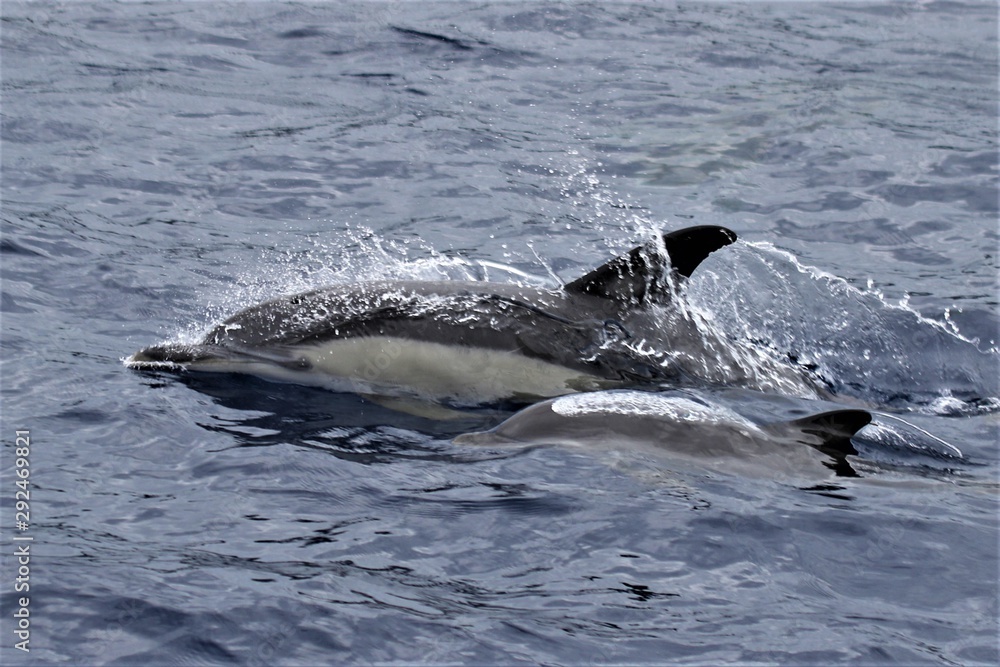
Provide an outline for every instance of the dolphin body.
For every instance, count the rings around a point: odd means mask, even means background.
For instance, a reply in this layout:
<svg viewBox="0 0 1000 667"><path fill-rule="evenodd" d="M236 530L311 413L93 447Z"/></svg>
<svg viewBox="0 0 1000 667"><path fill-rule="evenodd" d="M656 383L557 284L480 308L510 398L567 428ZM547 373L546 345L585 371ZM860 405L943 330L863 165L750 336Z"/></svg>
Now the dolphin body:
<svg viewBox="0 0 1000 667"><path fill-rule="evenodd" d="M668 233L617 258L557 290L483 282L375 282L337 285L276 299L242 310L211 330L199 344L168 343L144 348L123 361L129 367L142 370L166 370L252 374L266 379L371 395L435 401L465 406L506 401L527 403L565 394L646 383L683 382L689 371L681 360L698 358L697 332L687 320L674 322L666 333L654 310L668 308L680 285L710 253L737 240L734 232L718 226L698 226ZM665 340L686 353L665 359L643 352L647 340Z"/></svg>
<svg viewBox="0 0 1000 667"><path fill-rule="evenodd" d="M854 434L873 420L866 410L840 409L789 421L759 425L721 404L682 396L631 390L615 390L570 395L547 400L523 409L490 431L464 434L453 439L456 444L495 446L537 446L552 445L588 447L594 449L635 449L668 459L673 464L684 464L717 472L775 478L824 478L834 476L858 476L846 457L859 454L850 441Z"/></svg>

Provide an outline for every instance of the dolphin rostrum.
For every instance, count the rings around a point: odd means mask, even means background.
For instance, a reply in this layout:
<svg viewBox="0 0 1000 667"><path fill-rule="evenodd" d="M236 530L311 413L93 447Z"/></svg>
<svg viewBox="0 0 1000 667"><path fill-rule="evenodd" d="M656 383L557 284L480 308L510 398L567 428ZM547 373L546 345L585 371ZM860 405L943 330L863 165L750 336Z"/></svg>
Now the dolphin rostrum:
<svg viewBox="0 0 1000 667"><path fill-rule="evenodd" d="M523 409L490 431L464 434L453 439L458 444L497 446L542 446L546 445L581 446L597 449L627 448L666 458L673 464L692 464L698 468L730 473L763 475L772 477L831 476L857 476L846 457L859 454L850 441L854 434L872 421L872 415L865 410L839 409L794 420L760 425L722 405L702 398L631 390L616 390L569 395L547 400Z"/></svg>
<svg viewBox="0 0 1000 667"><path fill-rule="evenodd" d="M127 366L145 371L158 369L251 374L271 380L326 387L334 390L472 405L505 401L529 402L576 392L646 383L682 381L691 373L682 360L697 357L696 332L684 330L661 331L664 322L652 311L670 303L679 286L710 253L737 240L734 232L718 226L698 226L668 233L617 258L559 289L481 282L374 282L338 285L275 299L240 311L211 330L199 344L168 343L144 348L125 360ZM649 355L649 340L690 348L675 357Z"/></svg>

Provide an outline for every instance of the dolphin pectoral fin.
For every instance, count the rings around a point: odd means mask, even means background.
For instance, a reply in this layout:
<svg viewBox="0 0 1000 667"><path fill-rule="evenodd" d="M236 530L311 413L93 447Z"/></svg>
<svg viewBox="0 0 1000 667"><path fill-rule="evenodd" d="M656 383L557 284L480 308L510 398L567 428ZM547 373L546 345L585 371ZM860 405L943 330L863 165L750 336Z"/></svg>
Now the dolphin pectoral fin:
<svg viewBox="0 0 1000 667"><path fill-rule="evenodd" d="M479 432L472 432L458 435L453 438L452 443L459 445L488 446L500 443L508 444L493 431L481 431Z"/></svg>
<svg viewBox="0 0 1000 667"><path fill-rule="evenodd" d="M423 418L440 421L470 418L470 414L459 410L448 408L433 402L401 397L382 396L364 393L360 395L367 400L389 409L406 414Z"/></svg>
<svg viewBox="0 0 1000 667"><path fill-rule="evenodd" d="M455 436L452 440L453 444L464 446L491 447L535 447L532 443L518 440L499 434L495 428L490 430L466 433Z"/></svg>
<svg viewBox="0 0 1000 667"><path fill-rule="evenodd" d="M643 303L651 296L664 296L669 294L671 282L689 277L703 260L714 251L734 242L738 236L730 230L717 226L696 226L668 233L661 238L670 262L669 274L656 241L638 247L564 286L566 292L587 294L626 303Z"/></svg>

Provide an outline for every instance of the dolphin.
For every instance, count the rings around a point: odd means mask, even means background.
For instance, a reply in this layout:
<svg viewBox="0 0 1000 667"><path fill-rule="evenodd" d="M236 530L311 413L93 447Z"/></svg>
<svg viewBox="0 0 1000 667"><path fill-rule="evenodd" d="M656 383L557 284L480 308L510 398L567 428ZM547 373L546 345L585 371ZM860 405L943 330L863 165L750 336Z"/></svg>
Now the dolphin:
<svg viewBox="0 0 1000 667"><path fill-rule="evenodd" d="M440 282L390 281L341 284L271 300L240 311L209 331L198 344L166 343L144 348L123 361L133 369L252 374L268 380L324 387L337 391L467 406L506 402L529 403L571 393L657 382L682 382L689 372L682 361L700 358L696 331L680 320L664 333L658 311L669 308L681 285L709 254L736 241L736 233L719 226L698 226L663 234L558 289L481 282L444 281ZM666 357L650 355L648 341L665 340L685 353Z"/></svg>
<svg viewBox="0 0 1000 667"><path fill-rule="evenodd" d="M853 409L839 409L792 420L760 425L721 404L701 398L633 390L618 390L577 394L553 398L525 408L491 430L460 435L453 439L456 444L495 446L518 445L553 445L589 447L595 449L623 448L636 449L669 459L672 464L693 464L696 468L734 474L774 477L807 477L858 476L846 457L858 454L851 442L851 437L873 420L868 411Z"/></svg>

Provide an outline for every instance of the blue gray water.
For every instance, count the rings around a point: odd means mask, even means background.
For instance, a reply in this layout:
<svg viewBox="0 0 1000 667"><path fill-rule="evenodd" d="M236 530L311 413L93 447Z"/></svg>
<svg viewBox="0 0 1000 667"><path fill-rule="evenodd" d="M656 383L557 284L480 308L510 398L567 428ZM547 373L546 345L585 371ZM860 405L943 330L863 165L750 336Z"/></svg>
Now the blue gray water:
<svg viewBox="0 0 1000 667"><path fill-rule="evenodd" d="M998 660L998 336L997 6L954 2L807 4L334 3L4 4L2 10L2 617L2 664L789 664L996 664ZM400 414L353 396L239 378L188 380L129 371L120 359L148 343L192 339L227 315L260 299L333 282L385 277L569 280L661 229L715 223L735 229L742 241L710 258L689 285L690 306L734 347L811 365L841 403L893 415L858 440L882 469L863 479L810 486L684 470L623 448L493 451L457 446L451 436L497 423L495 410L446 424ZM30 654L15 650L14 534L32 536ZM14 429L31 430L31 521L23 534L14 529ZM723 395L734 411L779 417L830 405L769 391Z"/></svg>

